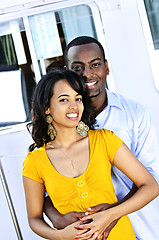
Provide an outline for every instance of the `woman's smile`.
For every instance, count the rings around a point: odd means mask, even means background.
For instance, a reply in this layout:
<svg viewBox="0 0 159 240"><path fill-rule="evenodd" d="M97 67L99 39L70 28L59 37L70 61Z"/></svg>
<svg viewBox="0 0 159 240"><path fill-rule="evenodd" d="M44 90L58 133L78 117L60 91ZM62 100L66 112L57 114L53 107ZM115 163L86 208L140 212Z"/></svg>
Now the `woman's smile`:
<svg viewBox="0 0 159 240"><path fill-rule="evenodd" d="M72 120L77 120L78 119L78 115L80 115L76 112L74 113L70 113L66 114L67 118L71 119Z"/></svg>

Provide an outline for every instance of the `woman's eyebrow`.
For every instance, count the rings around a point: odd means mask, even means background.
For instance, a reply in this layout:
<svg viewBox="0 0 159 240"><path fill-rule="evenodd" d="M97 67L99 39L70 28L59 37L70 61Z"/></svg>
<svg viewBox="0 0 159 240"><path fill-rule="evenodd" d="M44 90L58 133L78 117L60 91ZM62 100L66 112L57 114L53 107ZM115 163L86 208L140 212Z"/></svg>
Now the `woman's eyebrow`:
<svg viewBox="0 0 159 240"><path fill-rule="evenodd" d="M59 99L61 97L68 97L70 95L66 94L62 94L58 96L57 99ZM77 92L76 96L82 95L78 93Z"/></svg>
<svg viewBox="0 0 159 240"><path fill-rule="evenodd" d="M67 96L68 97L70 95L66 94L62 94L58 96L57 99L61 97L66 97Z"/></svg>

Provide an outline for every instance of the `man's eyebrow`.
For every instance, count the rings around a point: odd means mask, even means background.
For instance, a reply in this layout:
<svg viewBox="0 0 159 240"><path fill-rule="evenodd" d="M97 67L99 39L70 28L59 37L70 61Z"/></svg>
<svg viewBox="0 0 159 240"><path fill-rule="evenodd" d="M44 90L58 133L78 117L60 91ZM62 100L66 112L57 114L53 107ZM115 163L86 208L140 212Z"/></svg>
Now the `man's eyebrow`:
<svg viewBox="0 0 159 240"><path fill-rule="evenodd" d="M83 64L83 62L81 61L73 61L72 64Z"/></svg>
<svg viewBox="0 0 159 240"><path fill-rule="evenodd" d="M102 59L98 57L94 59L93 59L90 61L88 62L91 63L98 60L102 60Z"/></svg>
<svg viewBox="0 0 159 240"><path fill-rule="evenodd" d="M100 60L101 62L102 59L98 57L96 58L95 58L88 62L89 64L95 61ZM73 60L72 65L75 64L85 64L81 61L74 61Z"/></svg>

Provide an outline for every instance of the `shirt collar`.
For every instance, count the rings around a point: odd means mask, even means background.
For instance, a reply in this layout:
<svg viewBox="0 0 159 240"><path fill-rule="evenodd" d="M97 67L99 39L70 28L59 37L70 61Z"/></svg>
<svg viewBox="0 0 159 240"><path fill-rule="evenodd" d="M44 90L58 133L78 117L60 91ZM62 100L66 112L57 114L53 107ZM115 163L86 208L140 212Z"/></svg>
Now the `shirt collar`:
<svg viewBox="0 0 159 240"><path fill-rule="evenodd" d="M109 106L116 107L120 109L122 109L122 107L119 97L120 96L115 93L111 92L108 90L106 90L107 94L108 102L107 108Z"/></svg>
<svg viewBox="0 0 159 240"><path fill-rule="evenodd" d="M110 92L110 91L106 89L107 94L108 104L96 117L96 122L94 126L96 127L94 128L98 128L100 126L104 126L103 123L103 119L105 119L106 115L110 110L112 108L116 108L120 110L122 110L122 106L120 101L120 97L119 97L120 95L115 94L117 93Z"/></svg>

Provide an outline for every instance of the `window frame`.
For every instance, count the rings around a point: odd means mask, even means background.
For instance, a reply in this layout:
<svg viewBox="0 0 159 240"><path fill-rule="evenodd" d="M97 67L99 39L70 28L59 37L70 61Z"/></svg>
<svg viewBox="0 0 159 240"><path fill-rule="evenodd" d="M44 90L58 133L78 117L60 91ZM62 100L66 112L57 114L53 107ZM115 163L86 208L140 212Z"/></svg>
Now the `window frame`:
<svg viewBox="0 0 159 240"><path fill-rule="evenodd" d="M159 61L159 49L157 50L155 50L153 41L150 27L146 10L145 5L143 0L137 0L137 3L141 20L142 25L144 33L146 44L148 52L151 68L154 81L154 84L157 91L159 94L159 69L157 65L157 64Z"/></svg>

